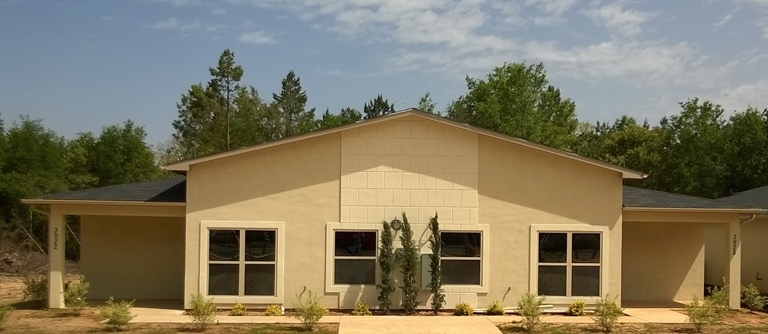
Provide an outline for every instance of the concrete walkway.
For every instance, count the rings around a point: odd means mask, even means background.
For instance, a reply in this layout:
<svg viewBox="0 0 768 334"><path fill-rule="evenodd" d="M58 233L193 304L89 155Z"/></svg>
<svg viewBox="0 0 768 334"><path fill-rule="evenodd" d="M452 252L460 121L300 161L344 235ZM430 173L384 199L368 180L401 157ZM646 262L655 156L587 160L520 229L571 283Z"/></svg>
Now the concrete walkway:
<svg viewBox="0 0 768 334"><path fill-rule="evenodd" d="M420 334L443 333L447 334L456 333L501 334L497 326L505 323L520 322L521 318L516 315L494 316L475 315L468 317L438 316L376 316L370 317L344 316L335 315L322 317L320 323L339 323L339 334L388 333L407 333ZM619 318L619 323L656 323L677 324L686 323L686 315L669 308L628 308L624 311L626 315ZM132 311L137 317L131 322L140 323L191 323L191 318L180 310L134 307ZM277 317L261 316L220 316L216 319L219 323L240 324L255 324L278 323L296 324L300 323L296 318L284 316ZM544 315L541 322L550 323L594 324L592 317L572 317L560 315Z"/></svg>

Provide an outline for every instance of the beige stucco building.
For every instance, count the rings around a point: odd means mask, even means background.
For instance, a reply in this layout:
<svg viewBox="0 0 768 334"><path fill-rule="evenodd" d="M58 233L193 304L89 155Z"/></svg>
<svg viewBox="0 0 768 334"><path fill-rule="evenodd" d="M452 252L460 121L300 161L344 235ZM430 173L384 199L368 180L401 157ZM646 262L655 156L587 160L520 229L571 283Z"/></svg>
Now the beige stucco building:
<svg viewBox="0 0 768 334"><path fill-rule="evenodd" d="M442 266L447 309L462 301L481 308L496 299L511 307L526 291L547 296L548 303L561 305L578 298L591 303L597 296L618 296L623 304L645 305L686 301L703 294L706 226L716 226L723 229L722 243L733 241L733 248L723 249L721 275L730 281L740 282L741 236L739 230L742 215L766 212L713 201L623 186L623 180L644 178L641 173L410 109L358 123L167 165L165 169L182 175L178 178L51 195L23 201L30 205L50 207L50 307L62 307L64 215L81 215L82 271L91 283L91 298L123 298L185 300L199 292L224 305L239 302L254 305L281 304L290 309L303 288L320 293L327 308L351 309L358 300L377 306L375 283L379 283L378 246L382 224L408 218L423 256L429 254L427 221L437 213L443 236ZM428 270L422 265L420 305L428 306Z"/></svg>

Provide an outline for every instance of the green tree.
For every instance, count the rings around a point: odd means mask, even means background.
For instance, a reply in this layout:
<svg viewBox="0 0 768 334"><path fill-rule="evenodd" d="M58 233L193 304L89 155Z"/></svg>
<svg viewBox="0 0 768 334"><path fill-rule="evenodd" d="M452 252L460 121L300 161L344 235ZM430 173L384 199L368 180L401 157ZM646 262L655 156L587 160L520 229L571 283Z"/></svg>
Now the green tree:
<svg viewBox="0 0 768 334"><path fill-rule="evenodd" d="M429 247L432 252L429 256L430 258L430 282L428 286L430 288L432 296L431 305L434 314L437 315L445 303L445 294L442 285L441 256L442 241L440 231L437 212L435 216L430 218L429 227L431 234L429 241Z"/></svg>
<svg viewBox="0 0 768 334"><path fill-rule="evenodd" d="M173 136L184 149L184 157L192 157L210 154L260 142L264 140L263 134L259 133L259 114L264 112L264 104L253 87L247 88L239 85L244 72L241 66L235 64L235 54L228 49L221 54L216 68L209 68L209 72L212 77L206 85L198 84L192 85L186 94L182 94L181 102L177 104L178 118L173 122L173 126L176 131Z"/></svg>
<svg viewBox="0 0 768 334"><path fill-rule="evenodd" d="M417 109L431 114L440 115L440 113L436 111L436 104L437 103L433 102L431 95L428 91L425 95L420 98L417 105Z"/></svg>
<svg viewBox="0 0 768 334"><path fill-rule="evenodd" d="M66 144L66 156L68 171L66 175L70 190L78 190L90 188L97 186L99 179L92 171L90 167L91 156L93 153L96 139L91 132L79 133L77 137Z"/></svg>
<svg viewBox="0 0 768 334"><path fill-rule="evenodd" d="M394 279L395 268L394 239L392 229L388 222L382 221L382 235L379 250L380 284L375 285L379 291L378 301L380 310L386 314L390 313L391 303L391 294L396 290L395 277Z"/></svg>
<svg viewBox="0 0 768 334"><path fill-rule="evenodd" d="M281 129L280 138L288 137L294 135L306 133L312 131L315 126L315 109L306 110L307 97L306 92L302 90L300 78L295 75L294 71L290 71L282 81L282 89L280 94L273 94L274 104L283 121Z"/></svg>
<svg viewBox="0 0 768 334"><path fill-rule="evenodd" d="M578 123L575 112L575 105L573 101L561 97L560 90L549 84L543 64L529 65L518 63L506 63L488 74L485 80L466 78L468 93L460 97L447 108L447 116L455 120L560 149L570 150L575 142Z"/></svg>
<svg viewBox="0 0 768 334"><path fill-rule="evenodd" d="M362 119L362 115L356 109L350 108L343 108L339 114L340 115L331 114L328 109L322 116L321 119L317 121L317 129L321 130L343 125L354 123Z"/></svg>
<svg viewBox="0 0 768 334"><path fill-rule="evenodd" d="M725 127L725 139L727 147L725 151L725 162L727 170L727 188L724 195L729 195L733 192L738 192L768 185L768 108L761 112L754 108L749 108L743 112L732 115L729 122Z"/></svg>
<svg viewBox="0 0 768 334"><path fill-rule="evenodd" d="M418 249L413 237L413 231L404 212L403 211L402 233L400 238L402 249L401 269L402 279L402 285L400 286L402 293L402 303L404 310L407 314L414 314L419 303L417 299L419 290L417 283L418 265Z"/></svg>
<svg viewBox="0 0 768 334"><path fill-rule="evenodd" d="M383 98L380 93L376 98L365 104L363 110L365 120L377 117L386 115L395 112L394 104L389 104L389 101Z"/></svg>
<svg viewBox="0 0 768 334"><path fill-rule="evenodd" d="M680 114L661 119L662 142L661 159L663 163L661 169L650 176L658 186L654 188L675 193L711 198L716 198L725 195L726 183L726 173L725 154L726 146L724 135L725 122L722 107L709 101L703 101L695 98L679 104L682 109Z"/></svg>
<svg viewBox="0 0 768 334"><path fill-rule="evenodd" d="M156 178L160 172L156 164L153 151L145 142L146 133L142 127L138 127L130 120L121 125L106 126L94 143L92 151L88 159L92 174L98 178L97 186L104 186L138 182Z"/></svg>

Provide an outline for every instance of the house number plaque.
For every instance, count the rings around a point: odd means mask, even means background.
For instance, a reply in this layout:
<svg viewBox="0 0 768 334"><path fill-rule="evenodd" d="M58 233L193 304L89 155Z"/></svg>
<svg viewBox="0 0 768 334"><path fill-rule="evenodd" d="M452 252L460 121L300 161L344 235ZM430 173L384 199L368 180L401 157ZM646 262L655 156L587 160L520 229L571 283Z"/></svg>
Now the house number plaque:
<svg viewBox="0 0 768 334"><path fill-rule="evenodd" d="M737 235L735 234L734 233L732 242L733 244L732 255L736 255L737 243Z"/></svg>
<svg viewBox="0 0 768 334"><path fill-rule="evenodd" d="M59 249L58 248L59 242L59 231L58 227L54 227L53 234L54 241L53 248L55 250Z"/></svg>

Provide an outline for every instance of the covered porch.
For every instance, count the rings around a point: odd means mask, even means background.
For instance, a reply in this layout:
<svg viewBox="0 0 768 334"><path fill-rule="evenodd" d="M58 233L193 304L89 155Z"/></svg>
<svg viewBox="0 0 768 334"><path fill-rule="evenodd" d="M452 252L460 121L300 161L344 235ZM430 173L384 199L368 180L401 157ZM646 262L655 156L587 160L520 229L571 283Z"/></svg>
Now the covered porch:
<svg viewBox="0 0 768 334"><path fill-rule="evenodd" d="M681 307L695 297L703 299L705 291L705 260L708 244L706 234L708 227L715 225L727 232L722 235L718 243L729 246L720 248L724 259L721 275L729 286L729 306L733 309L740 308L741 270L741 226L745 215L764 213L763 209L747 208L707 199L625 186L624 191L622 268L622 302L624 307Z"/></svg>
<svg viewBox="0 0 768 334"><path fill-rule="evenodd" d="M66 216L80 216L80 270L90 284L89 299L93 301L103 300L113 297L117 299L137 300L136 305L165 305L176 308L183 308L184 288L184 246L186 206L185 201L186 183L183 178L168 179L49 195L39 198L22 200L37 211L48 215L48 250L49 262L48 277L49 283L48 304L50 308L65 308L64 287L67 279L65 267Z"/></svg>

